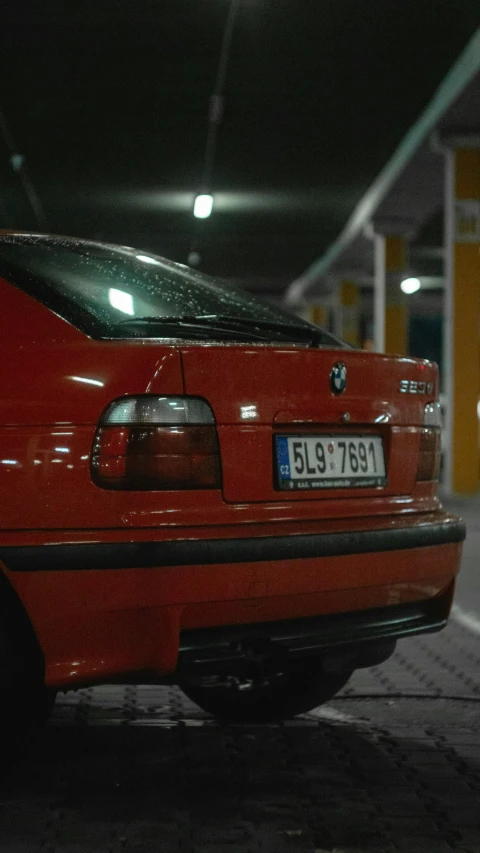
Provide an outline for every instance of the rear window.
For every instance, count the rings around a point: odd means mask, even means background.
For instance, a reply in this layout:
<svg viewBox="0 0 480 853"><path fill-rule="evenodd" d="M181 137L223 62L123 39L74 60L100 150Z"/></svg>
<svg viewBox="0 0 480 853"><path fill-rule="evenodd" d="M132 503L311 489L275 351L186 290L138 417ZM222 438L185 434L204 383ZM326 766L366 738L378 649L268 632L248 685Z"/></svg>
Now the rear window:
<svg viewBox="0 0 480 853"><path fill-rule="evenodd" d="M153 325L134 322L143 318L175 318L211 315L219 315L239 318L243 322L252 320L252 329L256 322L287 323L310 328L310 324L223 282L160 257L131 249L81 241L13 235L3 235L0 240L0 273L92 337L191 337L191 332L172 326L171 334L163 328L161 335L152 334ZM338 346L338 342L331 336L330 342Z"/></svg>

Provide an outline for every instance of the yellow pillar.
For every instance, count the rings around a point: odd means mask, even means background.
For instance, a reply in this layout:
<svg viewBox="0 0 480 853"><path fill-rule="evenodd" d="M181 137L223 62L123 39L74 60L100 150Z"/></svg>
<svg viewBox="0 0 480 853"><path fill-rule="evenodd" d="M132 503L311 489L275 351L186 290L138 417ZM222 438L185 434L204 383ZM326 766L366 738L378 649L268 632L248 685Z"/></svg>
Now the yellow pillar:
<svg viewBox="0 0 480 853"><path fill-rule="evenodd" d="M400 289L400 282L401 274L405 272L407 267L407 240L401 236L385 236L386 303L385 310L385 352L406 355L408 350L408 322L407 303L404 295Z"/></svg>
<svg viewBox="0 0 480 853"><path fill-rule="evenodd" d="M295 309L295 313L304 320L327 329L329 328L330 314L330 307L326 304L309 304Z"/></svg>
<svg viewBox="0 0 480 853"><path fill-rule="evenodd" d="M474 494L479 488L479 443L477 410L480 388L480 351L479 340L480 318L480 149L473 148L450 151L447 156L447 189L446 208L447 230L447 337L447 389L449 421L448 425L449 451L447 456L449 467L447 484L453 492L461 494Z"/></svg>
<svg viewBox="0 0 480 853"><path fill-rule="evenodd" d="M340 327L339 334L342 339L355 346L360 346L360 291L358 286L354 281L345 280L340 283L339 290Z"/></svg>
<svg viewBox="0 0 480 853"><path fill-rule="evenodd" d="M328 327L329 317L329 313L327 308L323 305L310 305L311 316L310 321L315 324L324 328Z"/></svg>

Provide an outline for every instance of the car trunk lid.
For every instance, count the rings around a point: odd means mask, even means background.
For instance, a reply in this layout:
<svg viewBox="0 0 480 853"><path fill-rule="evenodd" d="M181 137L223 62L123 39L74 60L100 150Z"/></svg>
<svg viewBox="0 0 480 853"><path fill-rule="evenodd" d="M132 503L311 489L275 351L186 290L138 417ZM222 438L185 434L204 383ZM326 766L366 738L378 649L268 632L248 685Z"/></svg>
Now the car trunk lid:
<svg viewBox="0 0 480 853"><path fill-rule="evenodd" d="M353 350L308 348L299 346L198 345L181 347L186 394L204 397L213 408L217 424L222 459L224 499L228 502L276 501L324 499L336 495L369 495L381 488L385 494L407 494L412 491L415 481L419 442L425 403L435 399L437 388L437 368L432 363ZM379 437L383 445L386 467L386 482L379 485L350 484L324 488L281 489L278 476L277 437L334 436L336 440Z"/></svg>

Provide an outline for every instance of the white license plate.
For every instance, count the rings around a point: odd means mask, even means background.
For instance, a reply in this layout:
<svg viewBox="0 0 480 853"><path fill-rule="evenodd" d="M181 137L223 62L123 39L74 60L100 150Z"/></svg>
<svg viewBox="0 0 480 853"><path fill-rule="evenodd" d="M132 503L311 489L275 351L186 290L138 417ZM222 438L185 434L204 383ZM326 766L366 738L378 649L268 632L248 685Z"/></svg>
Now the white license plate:
<svg viewBox="0 0 480 853"><path fill-rule="evenodd" d="M286 436L276 436L277 485L281 489L306 489L372 487L384 486L387 482L383 443L381 436L375 435L349 435Z"/></svg>

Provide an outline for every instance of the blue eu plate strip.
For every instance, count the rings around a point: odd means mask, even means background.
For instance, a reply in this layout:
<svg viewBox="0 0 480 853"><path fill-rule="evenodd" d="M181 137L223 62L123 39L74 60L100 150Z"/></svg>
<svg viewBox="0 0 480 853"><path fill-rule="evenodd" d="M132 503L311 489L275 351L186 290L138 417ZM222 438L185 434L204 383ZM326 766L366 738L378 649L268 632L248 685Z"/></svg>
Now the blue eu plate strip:
<svg viewBox="0 0 480 853"><path fill-rule="evenodd" d="M290 479L290 471L288 447L288 441L287 437L277 436L276 439L277 461L278 479L282 481Z"/></svg>

